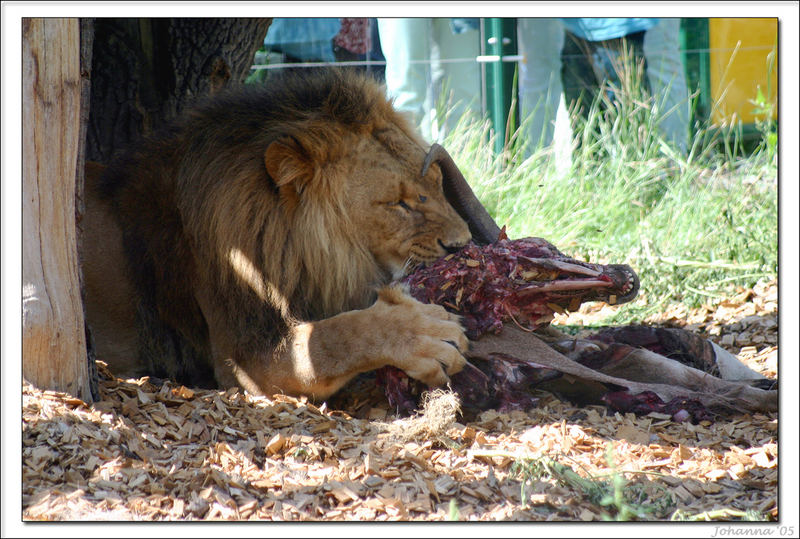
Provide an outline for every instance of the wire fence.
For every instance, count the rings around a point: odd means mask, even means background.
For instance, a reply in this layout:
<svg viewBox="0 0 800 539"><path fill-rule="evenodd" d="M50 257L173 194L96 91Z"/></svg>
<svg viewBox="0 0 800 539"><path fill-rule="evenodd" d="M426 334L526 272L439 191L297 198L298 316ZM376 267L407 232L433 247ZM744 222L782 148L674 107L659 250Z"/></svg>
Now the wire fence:
<svg viewBox="0 0 800 539"><path fill-rule="evenodd" d="M252 64L251 69L256 71L261 70L292 68L311 68L331 66L356 67L366 67L373 66L386 67L387 61L383 60L364 60L338 61L327 62L319 61L297 62L278 62L263 64ZM407 63L413 65L453 64L458 63L485 63L498 61L511 62L525 62L527 58L523 55L508 55L504 56L492 55L479 55L474 57L408 60ZM767 46L742 46L738 47L679 49L678 54L690 54L701 55L722 54L725 59L735 52L758 51L770 53L775 47ZM577 55L567 55L563 58L577 58Z"/></svg>
<svg viewBox="0 0 800 539"><path fill-rule="evenodd" d="M731 72L727 71L737 57L748 56L751 71L753 54L760 54L767 58L777 49L776 45L752 44L751 35L725 46L692 46L698 44L707 45L709 36L705 27L698 32L697 20L684 19L681 25L680 46L675 52L682 63L687 87L687 99L696 99L692 114L699 118L710 118L717 102L725 101L730 84L741 84L748 78L766 88L773 87L769 94L774 94L775 86L770 80L774 73L771 66L761 74L743 71ZM268 73L288 69L305 69L335 66L365 70L381 81L389 82L386 78L390 64L384 56L377 19L342 19L341 32L328 42L314 41L314 47L331 45L327 54L301 54L302 58L292 55L297 51L267 38L265 45L256 55L248 82L263 82L269 77ZM404 59L403 63L409 66L427 66L431 71L445 69L449 66L476 66L475 88L470 91L481 99L481 111L488 114L487 103L498 91L488 83L488 66L498 62L520 66L536 62L536 51L516 51L503 55L485 55L486 47L478 45L479 54L462 54L457 57L436 57ZM566 63L581 56L558 50L559 62ZM475 39L487 43L492 40L480 29ZM739 103L744 97L734 97L734 108L748 105ZM433 39L433 34L413 36L418 40ZM294 37L300 42L305 35L299 31ZM721 77L717 66L723 66ZM474 83L466 80L465 85Z"/></svg>

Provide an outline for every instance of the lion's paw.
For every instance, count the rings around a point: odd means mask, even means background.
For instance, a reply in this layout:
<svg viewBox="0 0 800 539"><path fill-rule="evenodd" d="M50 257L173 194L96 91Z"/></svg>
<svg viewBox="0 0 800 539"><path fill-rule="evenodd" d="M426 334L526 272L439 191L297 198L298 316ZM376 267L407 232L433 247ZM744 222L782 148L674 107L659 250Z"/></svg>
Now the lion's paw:
<svg viewBox="0 0 800 539"><path fill-rule="evenodd" d="M409 295L400 287L388 287L380 290L378 300L372 308L383 329L383 355L388 363L405 371L409 376L432 386L445 385L449 380L449 376L458 372L462 369L466 361L462 354L468 349L469 343L465 335L458 316L449 313L441 306L421 303Z"/></svg>

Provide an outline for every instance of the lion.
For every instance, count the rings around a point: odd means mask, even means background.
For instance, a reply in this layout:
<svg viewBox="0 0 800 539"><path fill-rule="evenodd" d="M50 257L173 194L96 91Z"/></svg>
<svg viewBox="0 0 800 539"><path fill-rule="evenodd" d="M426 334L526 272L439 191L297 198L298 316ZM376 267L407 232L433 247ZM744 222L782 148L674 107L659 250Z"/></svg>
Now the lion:
<svg viewBox="0 0 800 539"><path fill-rule="evenodd" d="M385 88L367 76L330 68L273 76L266 85L245 86L205 99L160 133L146 138L112 161L107 168L87 167L85 231L82 250L88 320L98 355L116 375L166 377L188 385L225 388L239 386L254 394L304 395L317 400L327 398L360 373L392 365L430 386L441 386L464 366L468 342L458 317L439 306L420 303L394 282L415 266L434 261L474 240L492 242L500 231L477 200L447 152L439 144L428 145L386 96Z"/></svg>

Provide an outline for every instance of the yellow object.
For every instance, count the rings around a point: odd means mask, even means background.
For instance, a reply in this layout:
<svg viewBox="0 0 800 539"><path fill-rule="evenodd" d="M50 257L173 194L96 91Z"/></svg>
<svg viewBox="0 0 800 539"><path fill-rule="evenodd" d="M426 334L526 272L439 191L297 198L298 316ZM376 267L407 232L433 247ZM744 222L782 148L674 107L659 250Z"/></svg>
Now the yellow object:
<svg viewBox="0 0 800 539"><path fill-rule="evenodd" d="M754 114L755 105L749 101L756 99L759 87L767 101L776 104L772 116L777 119L777 18L710 18L708 22L709 40L710 87L712 100L712 118L715 123L728 123L741 121L746 124L754 122L758 115Z"/></svg>

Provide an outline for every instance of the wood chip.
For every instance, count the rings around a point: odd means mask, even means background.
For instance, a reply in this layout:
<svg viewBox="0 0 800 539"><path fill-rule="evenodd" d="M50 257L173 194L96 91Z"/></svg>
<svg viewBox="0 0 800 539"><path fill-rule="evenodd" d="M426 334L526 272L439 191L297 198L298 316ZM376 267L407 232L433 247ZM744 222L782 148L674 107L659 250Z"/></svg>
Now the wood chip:
<svg viewBox="0 0 800 539"><path fill-rule="evenodd" d="M650 436L647 432L640 429L632 425L622 425L617 431L617 437L620 439L624 439L636 444L649 444Z"/></svg>
<svg viewBox="0 0 800 539"><path fill-rule="evenodd" d="M99 361L101 401L90 406L64 394L22 384L22 519L27 520L349 520L448 520L452 500L461 520L491 521L524 520L598 521L615 511L612 506L598 506L574 485L545 475L527 477L526 500L521 499L521 474L544 462L556 461L597 486L616 471L625 471L629 489L644 489L643 503L656 507L669 497L674 503L644 515L645 520L668 520L677 509L688 516L725 509L762 511L764 518L778 520L778 414L755 414L729 417L698 425L674 423L668 415L651 414L641 417L608 413L602 406L576 406L542 391L538 407L525 412L488 410L472 421L456 424L436 437L406 444L393 439L382 425L397 419L370 377L354 380L345 391L321 404L283 395L254 396L242 391L213 391L148 379L118 379ZM768 281L727 301L697 309L671 307L647 320L653 325L680 326L731 345L729 350L753 369L775 378L778 358L777 284ZM581 305L579 311L558 317L588 324L620 307ZM609 446L615 467L608 467Z"/></svg>
<svg viewBox="0 0 800 539"><path fill-rule="evenodd" d="M273 455L282 449L286 442L286 440L282 434L277 433L266 443L266 448L268 455Z"/></svg>

